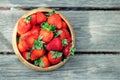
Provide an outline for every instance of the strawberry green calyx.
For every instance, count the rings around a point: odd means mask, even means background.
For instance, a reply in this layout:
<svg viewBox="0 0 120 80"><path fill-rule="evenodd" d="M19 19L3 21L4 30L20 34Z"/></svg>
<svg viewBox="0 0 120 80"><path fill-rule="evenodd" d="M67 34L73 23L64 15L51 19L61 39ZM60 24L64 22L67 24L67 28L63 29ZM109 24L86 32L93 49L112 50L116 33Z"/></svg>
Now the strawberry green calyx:
<svg viewBox="0 0 120 80"><path fill-rule="evenodd" d="M39 36L38 40L34 40L34 48L39 49L43 49L44 45L42 44L45 42L41 41L42 37L43 36Z"/></svg>
<svg viewBox="0 0 120 80"><path fill-rule="evenodd" d="M17 41L18 43L23 39L21 37L18 37Z"/></svg>
<svg viewBox="0 0 120 80"><path fill-rule="evenodd" d="M31 16L27 16L25 19L26 22L30 22L30 21L32 17Z"/></svg>
<svg viewBox="0 0 120 80"><path fill-rule="evenodd" d="M28 53L26 56L27 60L30 59L30 55L32 54Z"/></svg>
<svg viewBox="0 0 120 80"><path fill-rule="evenodd" d="M55 58L54 59L58 58L62 56L62 52L53 51L49 51L53 54L55 55L51 58Z"/></svg>
<svg viewBox="0 0 120 80"><path fill-rule="evenodd" d="M42 57L34 61L34 65L38 66L39 65L41 67L45 66L44 65L44 63L42 61Z"/></svg>
<svg viewBox="0 0 120 80"><path fill-rule="evenodd" d="M38 66L41 60L40 58L34 61L34 65Z"/></svg>
<svg viewBox="0 0 120 80"><path fill-rule="evenodd" d="M56 12L54 10L50 12L49 11L49 15L52 15Z"/></svg>
<svg viewBox="0 0 120 80"><path fill-rule="evenodd" d="M48 17L54 14L56 12L54 10L46 14L47 18Z"/></svg>
<svg viewBox="0 0 120 80"><path fill-rule="evenodd" d="M68 44L67 39L63 39L62 42L63 46L67 46Z"/></svg>
<svg viewBox="0 0 120 80"><path fill-rule="evenodd" d="M74 55L74 51L75 53L76 48L72 47L70 49L70 53L73 57Z"/></svg>
<svg viewBox="0 0 120 80"><path fill-rule="evenodd" d="M41 24L42 28L49 31L54 31L52 32L56 31L56 27L52 25L50 25L46 22L45 22Z"/></svg>
<svg viewBox="0 0 120 80"><path fill-rule="evenodd" d="M54 34L55 36L56 37L57 37L64 31L60 30L58 32Z"/></svg>

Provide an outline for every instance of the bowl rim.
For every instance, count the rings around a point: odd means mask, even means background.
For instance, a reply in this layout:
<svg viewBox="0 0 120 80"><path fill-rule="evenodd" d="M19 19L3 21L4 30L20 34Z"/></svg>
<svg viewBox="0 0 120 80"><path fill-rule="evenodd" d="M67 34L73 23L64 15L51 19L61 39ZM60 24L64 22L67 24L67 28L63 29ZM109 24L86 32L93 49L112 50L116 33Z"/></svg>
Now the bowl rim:
<svg viewBox="0 0 120 80"><path fill-rule="evenodd" d="M62 19L66 22L69 28L71 34L72 40L72 45L74 48L75 42L75 36L72 26L66 17L64 16L59 12L53 9L47 8L38 8L36 9L31 10L24 14L20 17L15 25L14 30L13 28L12 41L12 45L15 53L21 62L27 66L28 67L38 71L49 71L54 70L60 67L68 61L71 56L66 58L66 59L63 60L65 61L62 61L59 63L55 65L45 68L43 68L36 66L33 64L24 59L19 51L17 47L17 40L16 42L17 38L16 35L17 37L17 26L20 19L26 17L39 11L44 12L49 12L54 10L55 12L56 13L60 15Z"/></svg>

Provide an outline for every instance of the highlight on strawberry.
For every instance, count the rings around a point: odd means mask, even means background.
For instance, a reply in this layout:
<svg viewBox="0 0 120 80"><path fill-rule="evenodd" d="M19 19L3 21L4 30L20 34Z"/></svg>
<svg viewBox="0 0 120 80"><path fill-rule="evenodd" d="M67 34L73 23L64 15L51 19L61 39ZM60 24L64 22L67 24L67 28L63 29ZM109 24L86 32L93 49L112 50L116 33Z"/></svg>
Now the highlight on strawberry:
<svg viewBox="0 0 120 80"><path fill-rule="evenodd" d="M17 32L17 46L19 51L24 59L30 63L36 66L43 68L45 68L58 64L66 59L67 57L72 56L74 55L75 49L72 44L72 40L71 33L67 24L62 18L59 14L54 11L50 12L41 12L39 11L30 15L25 18L21 18L18 23Z"/></svg>

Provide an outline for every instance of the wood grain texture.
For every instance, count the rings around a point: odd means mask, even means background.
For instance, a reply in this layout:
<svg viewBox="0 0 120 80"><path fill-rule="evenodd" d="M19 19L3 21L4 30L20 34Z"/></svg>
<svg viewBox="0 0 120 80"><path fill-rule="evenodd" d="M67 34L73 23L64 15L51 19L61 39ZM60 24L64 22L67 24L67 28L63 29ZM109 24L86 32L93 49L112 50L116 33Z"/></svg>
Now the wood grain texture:
<svg viewBox="0 0 120 80"><path fill-rule="evenodd" d="M60 1L56 0L24 0L26 1L21 0L17 1L18 0L1 0L0 3L0 7L33 7L31 6L36 7L98 7L102 8L107 7L105 8L109 8L113 7L111 8L116 7L114 8L119 7L120 7L120 0L74 0L76 1L72 0L71 1L67 0L58 0Z"/></svg>
<svg viewBox="0 0 120 80"><path fill-rule="evenodd" d="M95 55L83 54L85 55L76 55L69 60L65 65L58 69L54 71L48 72L39 72L32 70L28 68L24 65L17 59L16 55L0 55L0 80L33 80L49 80L47 79L56 80L89 80L120 80L120 65L118 64L120 61L120 55L103 55L105 54L97 55L99 54Z"/></svg>
<svg viewBox="0 0 120 80"><path fill-rule="evenodd" d="M76 45L77 51L85 51L83 52L91 51L95 52L99 51L103 51L114 52L120 51L120 18L119 13L120 15L120 11L61 11L63 14L64 15L66 16L73 26L75 32L76 38ZM11 44L11 40L12 32L16 22L20 16L21 16L27 11L22 11L13 10L9 11L0 11L0 45L0 52L8 51L9 52L13 52L13 50Z"/></svg>

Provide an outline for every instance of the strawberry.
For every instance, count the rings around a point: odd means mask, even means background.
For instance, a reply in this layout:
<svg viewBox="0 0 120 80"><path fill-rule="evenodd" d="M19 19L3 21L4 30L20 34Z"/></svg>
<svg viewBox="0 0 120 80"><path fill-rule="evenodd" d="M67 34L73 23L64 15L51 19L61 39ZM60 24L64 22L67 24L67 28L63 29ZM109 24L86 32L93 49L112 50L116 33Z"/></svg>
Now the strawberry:
<svg viewBox="0 0 120 80"><path fill-rule="evenodd" d="M65 21L62 21L62 28L63 28L67 29L67 25Z"/></svg>
<svg viewBox="0 0 120 80"><path fill-rule="evenodd" d="M62 33L60 35L61 40L62 39L66 39L70 37L70 35L67 29L62 29Z"/></svg>
<svg viewBox="0 0 120 80"><path fill-rule="evenodd" d="M48 60L49 60L51 64L57 64L61 62L62 58L62 53L61 52L51 51L48 53Z"/></svg>
<svg viewBox="0 0 120 80"><path fill-rule="evenodd" d="M22 40L17 44L19 45L17 45L20 52L24 52L28 50L29 50L29 48L27 44L24 40Z"/></svg>
<svg viewBox="0 0 120 80"><path fill-rule="evenodd" d="M31 25L35 25L37 22L37 17L36 13L33 14L29 16L31 16L31 20L30 21Z"/></svg>
<svg viewBox="0 0 120 80"><path fill-rule="evenodd" d="M54 35L54 33L53 32L57 29L55 27L50 25L47 23L43 23L42 26L43 29L40 30L40 34L43 38L42 39L45 43L46 41L46 43L51 41Z"/></svg>
<svg viewBox="0 0 120 80"><path fill-rule="evenodd" d="M32 27L30 23L31 17L29 16L25 18L21 18L18 23L17 31L18 35L21 35L29 31L31 28Z"/></svg>
<svg viewBox="0 0 120 80"><path fill-rule="evenodd" d="M29 60L30 58L30 53L28 52L23 52L22 55L24 59Z"/></svg>
<svg viewBox="0 0 120 80"><path fill-rule="evenodd" d="M46 42L50 42L52 39L54 35L53 32L47 30L41 29L40 31L40 35L43 36L42 41Z"/></svg>
<svg viewBox="0 0 120 80"><path fill-rule="evenodd" d="M68 44L69 43L73 40L72 39L70 36L67 40Z"/></svg>
<svg viewBox="0 0 120 80"><path fill-rule="evenodd" d="M50 63L46 55L44 56L43 56L35 61L34 60L34 65L39 66L43 68L49 67L50 65Z"/></svg>
<svg viewBox="0 0 120 80"><path fill-rule="evenodd" d="M63 55L67 56L74 55L75 50L76 49L72 47L72 44L70 44L66 46L63 50Z"/></svg>
<svg viewBox="0 0 120 80"><path fill-rule="evenodd" d="M39 26L33 26L33 29L32 27L31 31L28 32L22 35L21 34L22 39L26 41L26 42L30 49L31 48L32 48L34 44L34 40L37 40L39 35L39 30L40 30Z"/></svg>
<svg viewBox="0 0 120 80"><path fill-rule="evenodd" d="M45 54L44 46L42 40L41 42L42 36L39 36L38 40L34 40L34 45L32 49L33 49L31 55L31 60L33 61L39 58Z"/></svg>
<svg viewBox="0 0 120 80"><path fill-rule="evenodd" d="M37 17L37 23L40 24L46 21L47 19L47 17L45 16L46 15L41 12L38 12L36 13Z"/></svg>
<svg viewBox="0 0 120 80"><path fill-rule="evenodd" d="M62 42L60 38L54 38L52 41L47 44L46 49L49 51L61 51L63 47L62 44Z"/></svg>
<svg viewBox="0 0 120 80"><path fill-rule="evenodd" d="M56 13L48 17L48 23L51 25L55 25L57 29L61 29L62 27L62 20L60 16L58 15L60 14L56 14Z"/></svg>
<svg viewBox="0 0 120 80"><path fill-rule="evenodd" d="M33 61L41 57L45 54L45 50L41 49L36 49L32 50L32 51L30 59Z"/></svg>

